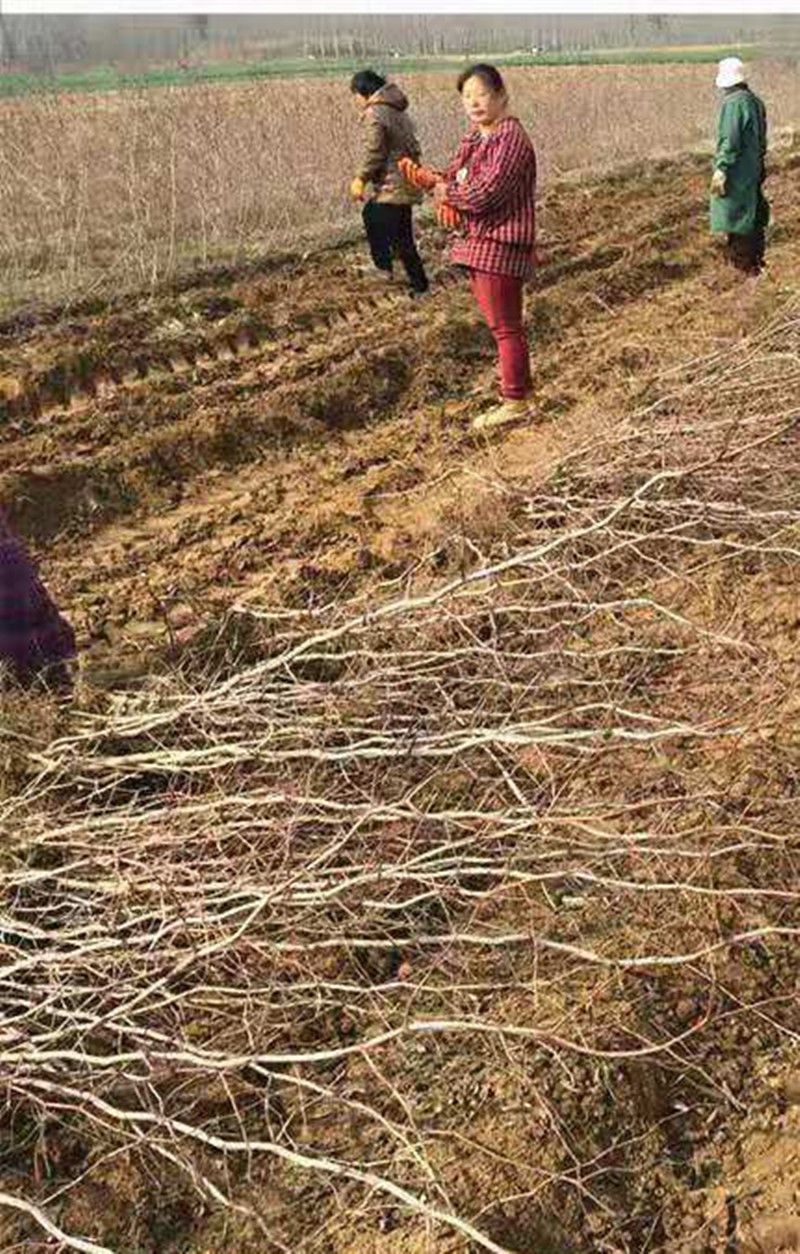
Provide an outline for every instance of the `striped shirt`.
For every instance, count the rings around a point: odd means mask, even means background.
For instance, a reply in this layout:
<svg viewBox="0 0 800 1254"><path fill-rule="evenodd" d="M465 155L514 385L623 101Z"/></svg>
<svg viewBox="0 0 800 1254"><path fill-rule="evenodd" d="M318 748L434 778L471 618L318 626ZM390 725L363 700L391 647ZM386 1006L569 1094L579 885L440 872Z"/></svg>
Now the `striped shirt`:
<svg viewBox="0 0 800 1254"><path fill-rule="evenodd" d="M448 202L465 216L465 224L452 247L452 262L477 270L527 279L532 275L534 268L536 161L533 144L518 119L509 117L500 121L494 130L485 136L476 128L465 136L446 174Z"/></svg>

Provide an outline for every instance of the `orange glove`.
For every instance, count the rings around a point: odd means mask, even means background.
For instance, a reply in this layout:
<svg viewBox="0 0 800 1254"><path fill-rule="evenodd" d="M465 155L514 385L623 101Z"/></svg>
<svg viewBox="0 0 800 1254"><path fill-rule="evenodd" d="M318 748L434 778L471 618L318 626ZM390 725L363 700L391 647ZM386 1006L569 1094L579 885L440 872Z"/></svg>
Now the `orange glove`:
<svg viewBox="0 0 800 1254"><path fill-rule="evenodd" d="M441 177L436 171L418 164L409 157L403 157L398 160L398 167L404 179L420 190L431 192Z"/></svg>
<svg viewBox="0 0 800 1254"><path fill-rule="evenodd" d="M350 184L350 194L351 198L358 201L364 199L365 189L365 182L359 177L355 177Z"/></svg>
<svg viewBox="0 0 800 1254"><path fill-rule="evenodd" d="M437 207L436 214L438 224L446 229L455 230L463 223L463 217L461 213L446 201Z"/></svg>

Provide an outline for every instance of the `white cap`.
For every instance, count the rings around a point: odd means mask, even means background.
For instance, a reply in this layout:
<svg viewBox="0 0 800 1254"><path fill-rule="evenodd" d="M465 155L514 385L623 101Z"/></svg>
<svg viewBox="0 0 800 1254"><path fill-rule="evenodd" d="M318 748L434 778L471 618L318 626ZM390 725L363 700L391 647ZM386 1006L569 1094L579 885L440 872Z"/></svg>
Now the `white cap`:
<svg viewBox="0 0 800 1254"><path fill-rule="evenodd" d="M716 87L721 89L733 87L746 81L744 66L740 58L736 57L723 58L719 63L716 81Z"/></svg>

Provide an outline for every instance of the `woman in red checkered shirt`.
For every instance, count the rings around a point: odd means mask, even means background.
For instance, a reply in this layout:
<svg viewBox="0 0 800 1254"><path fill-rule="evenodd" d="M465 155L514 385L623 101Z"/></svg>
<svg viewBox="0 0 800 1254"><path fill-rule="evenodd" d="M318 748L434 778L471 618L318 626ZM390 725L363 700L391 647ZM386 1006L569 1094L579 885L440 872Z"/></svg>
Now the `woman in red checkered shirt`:
<svg viewBox="0 0 800 1254"><path fill-rule="evenodd" d="M445 174L427 182L432 190L440 222L457 228L458 233L452 251L452 261L468 269L473 292L498 347L503 404L477 417L473 426L484 430L531 414L532 383L528 343L522 319L523 285L534 272L536 162L534 147L519 120L510 114L505 82L495 67L479 63L462 73L457 81L465 111L472 125Z"/></svg>

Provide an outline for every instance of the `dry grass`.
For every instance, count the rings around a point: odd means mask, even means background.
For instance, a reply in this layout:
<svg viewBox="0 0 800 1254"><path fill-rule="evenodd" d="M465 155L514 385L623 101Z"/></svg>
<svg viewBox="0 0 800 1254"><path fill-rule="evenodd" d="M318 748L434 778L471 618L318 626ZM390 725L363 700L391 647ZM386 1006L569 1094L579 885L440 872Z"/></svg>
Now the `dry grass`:
<svg viewBox="0 0 800 1254"><path fill-rule="evenodd" d="M358 127L345 82L309 80L149 90L83 97L48 95L0 104L0 258L6 310L34 297L66 303L129 289L147 289L199 265L259 258L276 250L296 250L354 229L359 220L344 194L358 151ZM536 138L544 177L616 164L706 144L711 137L715 104L708 65L512 69L508 73L515 107ZM464 126L460 106L449 75L419 74L405 80L428 158L441 163L453 148ZM763 61L754 73L754 84L766 97L773 127L790 126L800 117L800 93L795 65Z"/></svg>

